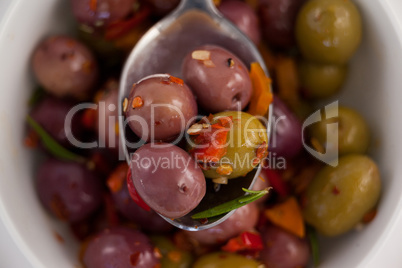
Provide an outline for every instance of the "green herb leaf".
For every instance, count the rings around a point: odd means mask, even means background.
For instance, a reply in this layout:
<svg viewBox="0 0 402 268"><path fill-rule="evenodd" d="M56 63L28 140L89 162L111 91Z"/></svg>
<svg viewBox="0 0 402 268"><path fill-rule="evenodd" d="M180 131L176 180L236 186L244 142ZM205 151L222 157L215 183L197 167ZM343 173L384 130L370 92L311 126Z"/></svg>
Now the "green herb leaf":
<svg viewBox="0 0 402 268"><path fill-rule="evenodd" d="M26 120L30 127L37 133L46 149L55 157L62 160L66 160L78 162L82 163L86 161L83 157L71 152L63 147L57 142L38 124L31 116L27 115Z"/></svg>
<svg viewBox="0 0 402 268"><path fill-rule="evenodd" d="M313 261L314 267L318 267L320 260L320 256L318 240L316 230L313 228L309 226L308 225L307 231L307 235L309 239L310 246L311 248Z"/></svg>
<svg viewBox="0 0 402 268"><path fill-rule="evenodd" d="M243 188L241 189L248 194L244 195L246 196L242 196L231 201L222 204L212 208L195 214L190 217L193 219L202 219L214 217L226 213L250 203L262 197L268 193L270 189L270 188L265 189L260 191L254 191Z"/></svg>

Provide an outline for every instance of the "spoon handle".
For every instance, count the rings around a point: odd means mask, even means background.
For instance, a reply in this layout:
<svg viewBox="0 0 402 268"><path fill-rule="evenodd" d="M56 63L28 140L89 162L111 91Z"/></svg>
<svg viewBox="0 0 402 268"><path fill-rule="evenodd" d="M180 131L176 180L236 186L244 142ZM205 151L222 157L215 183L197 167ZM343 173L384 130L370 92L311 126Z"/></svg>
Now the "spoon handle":
<svg viewBox="0 0 402 268"><path fill-rule="evenodd" d="M212 10L215 14L216 10L215 5L213 1L214 0L182 0L178 9L181 10L198 9L211 12Z"/></svg>

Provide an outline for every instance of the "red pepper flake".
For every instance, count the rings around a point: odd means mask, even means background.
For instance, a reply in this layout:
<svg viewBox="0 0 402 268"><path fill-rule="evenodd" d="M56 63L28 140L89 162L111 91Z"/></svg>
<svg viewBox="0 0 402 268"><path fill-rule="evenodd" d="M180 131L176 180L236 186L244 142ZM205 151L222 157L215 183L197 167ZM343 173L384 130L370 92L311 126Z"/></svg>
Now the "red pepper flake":
<svg viewBox="0 0 402 268"><path fill-rule="evenodd" d="M51 211L55 214L55 216L61 220L67 220L69 216L69 214L65 205L63 201L59 195L57 194L52 197L50 204Z"/></svg>
<svg viewBox="0 0 402 268"><path fill-rule="evenodd" d="M332 190L332 193L335 195L339 195L340 193L340 191L335 185Z"/></svg>
<svg viewBox="0 0 402 268"><path fill-rule="evenodd" d="M218 120L223 127L227 127L228 125L232 124L233 120L233 117L232 116L228 116L226 117L222 117L218 118Z"/></svg>
<svg viewBox="0 0 402 268"><path fill-rule="evenodd" d="M254 165L252 166L257 166L261 161L262 160L258 158L254 158L252 164Z"/></svg>
<svg viewBox="0 0 402 268"><path fill-rule="evenodd" d="M226 254L220 254L219 257L220 259L224 259L228 258L228 255Z"/></svg>
<svg viewBox="0 0 402 268"><path fill-rule="evenodd" d="M108 178L106 183L108 187L112 193L115 193L121 190L123 186L126 181L126 176L128 169L128 165L124 163L122 164L121 164L112 172Z"/></svg>
<svg viewBox="0 0 402 268"><path fill-rule="evenodd" d="M30 130L28 134L25 138L24 141L24 145L28 148L36 148L38 145L39 141L39 137L37 133L35 131L31 130Z"/></svg>
<svg viewBox="0 0 402 268"><path fill-rule="evenodd" d="M161 259L163 256L159 248L157 247L155 247L154 250L154 256L159 259Z"/></svg>
<svg viewBox="0 0 402 268"><path fill-rule="evenodd" d="M211 169L210 166L206 165L206 163L200 162L196 164L198 164L198 165L201 169L207 171L205 170L210 170Z"/></svg>
<svg viewBox="0 0 402 268"><path fill-rule="evenodd" d="M170 79L169 78L165 79L167 78L163 78L160 83L162 84L169 85L170 85Z"/></svg>
<svg viewBox="0 0 402 268"><path fill-rule="evenodd" d="M97 0L90 0L90 1L89 5L91 10L94 12L96 12L97 6Z"/></svg>
<svg viewBox="0 0 402 268"><path fill-rule="evenodd" d="M64 244L65 240L64 239L58 232L54 231L54 235L57 241L61 243L62 244Z"/></svg>
<svg viewBox="0 0 402 268"><path fill-rule="evenodd" d="M208 218L202 218L204 219L200 219L199 222L204 225L205 224L209 223L208 222Z"/></svg>
<svg viewBox="0 0 402 268"><path fill-rule="evenodd" d="M165 78L162 79L160 83L168 85L173 84L171 83L177 84L181 86L185 85L184 84L184 81L182 79L169 75L169 77L167 79Z"/></svg>
<svg viewBox="0 0 402 268"><path fill-rule="evenodd" d="M93 62L89 60L85 61L81 66L81 67L84 73L88 75L91 74L92 71L94 66Z"/></svg>
<svg viewBox="0 0 402 268"><path fill-rule="evenodd" d="M213 121L214 117L214 115L213 114L209 114L208 118L207 116L208 123Z"/></svg>
<svg viewBox="0 0 402 268"><path fill-rule="evenodd" d="M77 43L73 40L70 40L66 41L67 46L71 48L73 48L76 44Z"/></svg>
<svg viewBox="0 0 402 268"><path fill-rule="evenodd" d="M172 261L176 263L179 263L180 262L182 258L182 254L181 252L176 250L171 250L173 251L168 252L167 257Z"/></svg>
<svg viewBox="0 0 402 268"><path fill-rule="evenodd" d="M138 264L140 255L140 252L137 252L130 255L130 262L132 266L136 266Z"/></svg>
<svg viewBox="0 0 402 268"><path fill-rule="evenodd" d="M85 128L90 130L95 128L95 125L97 121L97 111L93 109L86 109L83 113L83 114L81 118L81 122L82 124Z"/></svg>
<svg viewBox="0 0 402 268"><path fill-rule="evenodd" d="M363 216L362 222L365 224L367 224L374 220L375 216L376 218L377 213L377 209L374 209L370 211Z"/></svg>
<svg viewBox="0 0 402 268"><path fill-rule="evenodd" d="M227 150L227 146L224 146L227 141L228 129L221 129L211 128L211 131L205 131L200 134L194 138L194 143L201 146L195 146L190 152L194 157L197 161L206 162L217 162L226 154Z"/></svg>
<svg viewBox="0 0 402 268"><path fill-rule="evenodd" d="M231 174L232 174L233 170L232 166L227 164L223 164L219 166L216 170L216 171L219 175L228 176Z"/></svg>
<svg viewBox="0 0 402 268"><path fill-rule="evenodd" d="M193 138L193 140L196 145L190 152L195 159L199 162L209 163L210 162L217 162L226 154L227 150L227 145L226 145L228 133L230 129L222 126L222 121L221 123L218 119L218 123L211 125L210 128L201 130L198 135ZM210 121L214 120L212 116ZM227 122L227 120L223 120L223 122Z"/></svg>
<svg viewBox="0 0 402 268"><path fill-rule="evenodd" d="M182 79L172 76L169 77L170 82L177 84L181 86L185 85L184 84L184 81Z"/></svg>
<svg viewBox="0 0 402 268"><path fill-rule="evenodd" d="M144 105L143 100L141 97L138 96L134 98L132 102L132 107L133 109L140 108Z"/></svg>
<svg viewBox="0 0 402 268"><path fill-rule="evenodd" d="M266 158L266 156L268 152L268 147L267 142L264 141L257 149L256 152L256 157L260 159L261 161L265 156Z"/></svg>

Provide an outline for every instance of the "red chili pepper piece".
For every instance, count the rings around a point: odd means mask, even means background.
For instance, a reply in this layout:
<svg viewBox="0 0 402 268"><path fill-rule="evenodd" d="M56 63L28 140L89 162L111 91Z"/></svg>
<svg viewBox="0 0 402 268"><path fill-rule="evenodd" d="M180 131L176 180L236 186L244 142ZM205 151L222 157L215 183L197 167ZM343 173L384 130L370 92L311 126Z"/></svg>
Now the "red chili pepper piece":
<svg viewBox="0 0 402 268"><path fill-rule="evenodd" d="M270 184L277 193L282 197L287 197L289 194L289 189L287 185L282 179L280 175L274 170L270 169L263 169L262 172L264 172Z"/></svg>
<svg viewBox="0 0 402 268"><path fill-rule="evenodd" d="M263 249L263 245L262 240L260 235L256 233L247 232L243 232L238 236L229 240L226 245L225 244L222 248L223 251L232 252L232 253L242 251L259 251Z"/></svg>
<svg viewBox="0 0 402 268"><path fill-rule="evenodd" d="M244 232L240 235L243 242L249 250L262 250L263 248L263 243L260 234L249 232Z"/></svg>
<svg viewBox="0 0 402 268"><path fill-rule="evenodd" d="M213 124L209 130L200 132L201 133L194 138L194 143L199 146L195 146L190 152L196 160L206 163L211 162L217 162L226 154L227 150L227 146L225 146L227 140L227 136L229 129L227 129L218 124Z"/></svg>
<svg viewBox="0 0 402 268"><path fill-rule="evenodd" d="M34 130L30 130L24 140L24 145L28 148L36 148L38 145L40 139L38 135Z"/></svg>
<svg viewBox="0 0 402 268"><path fill-rule="evenodd" d="M240 237L237 237L230 239L221 249L224 251L233 253L236 252L240 251L244 249L244 246L242 242Z"/></svg>
<svg viewBox="0 0 402 268"><path fill-rule="evenodd" d="M86 109L83 114L82 119L81 117L81 122L85 129L94 129L97 121L97 111L93 109Z"/></svg>
<svg viewBox="0 0 402 268"><path fill-rule="evenodd" d="M218 118L218 120L223 127L225 127L230 126L230 125L233 121L233 117L231 116L226 116L228 117L224 117Z"/></svg>
<svg viewBox="0 0 402 268"><path fill-rule="evenodd" d="M105 39L108 40L113 40L118 38L129 32L132 29L140 24L151 14L151 10L150 7L146 6L144 8L137 13L132 17L126 20L114 22L109 25L106 29L105 34Z"/></svg>
<svg viewBox="0 0 402 268"><path fill-rule="evenodd" d="M136 190L131 178L131 168L129 168L127 174L127 182L129 193L131 197L137 205L138 205L143 209L147 211L150 211L151 209L143 200L139 195Z"/></svg>
<svg viewBox="0 0 402 268"><path fill-rule="evenodd" d="M110 175L107 180L106 183L109 189L112 193L115 193L121 190L124 184L126 178L125 177L127 173L128 167L128 165L124 163L124 164L119 165Z"/></svg>

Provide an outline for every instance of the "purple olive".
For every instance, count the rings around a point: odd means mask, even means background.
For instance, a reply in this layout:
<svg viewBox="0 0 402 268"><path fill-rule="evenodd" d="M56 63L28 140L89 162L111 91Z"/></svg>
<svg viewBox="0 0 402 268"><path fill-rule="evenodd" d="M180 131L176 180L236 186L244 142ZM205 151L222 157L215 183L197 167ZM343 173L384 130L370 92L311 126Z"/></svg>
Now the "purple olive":
<svg viewBox="0 0 402 268"><path fill-rule="evenodd" d="M273 115L272 136L270 140L270 144L269 149L270 153L275 153L279 156L287 158L291 158L297 155L301 151L302 147L302 125L300 121L278 97L274 97L273 106Z"/></svg>
<svg viewBox="0 0 402 268"><path fill-rule="evenodd" d="M67 100L57 98L49 96L47 96L38 103L30 113L31 117L51 136L58 142L62 145L67 147L72 145L71 144L66 134L65 123L66 118L71 109L76 105L74 103ZM73 116L71 122L71 130L73 135L76 139L81 140L82 132L83 134L81 123L82 113L79 112Z"/></svg>
<svg viewBox="0 0 402 268"><path fill-rule="evenodd" d="M36 186L39 197L43 205L53 214L60 219L72 222L76 222L84 219L90 216L100 205L102 200L101 181L91 172L84 165L73 162L66 162L54 159L47 159L40 167L37 176Z"/></svg>
<svg viewBox="0 0 402 268"><path fill-rule="evenodd" d="M194 160L182 149L172 144L160 143L156 144L152 143L140 147L132 156L131 165L133 182L136 189L141 198L154 210L164 216L171 218L179 218L185 215L195 208L200 202L204 196L206 191L206 185L205 178L202 171Z"/></svg>
<svg viewBox="0 0 402 268"><path fill-rule="evenodd" d="M72 10L74 15L78 21L78 22L92 26L101 26L106 25L114 21L123 19L133 11L136 0L71 0Z"/></svg>
<svg viewBox="0 0 402 268"><path fill-rule="evenodd" d="M194 119L198 112L196 103L193 94L187 86L181 79L166 75L154 75L146 78L134 85L130 93L129 98L124 101L124 108L128 123L134 133L145 141L169 141L175 138L184 131L187 125Z"/></svg>
<svg viewBox="0 0 402 268"><path fill-rule="evenodd" d="M154 9L154 12L158 15L162 16L165 15L171 11L180 4L180 0L146 0L146 2L150 3Z"/></svg>
<svg viewBox="0 0 402 268"><path fill-rule="evenodd" d="M242 232L247 231L253 230L257 223L259 214L259 211L255 203L251 203L247 205L239 208L234 212L234 214L221 224L205 230L194 232L186 231L189 237L194 240L203 245L215 245L225 243L229 239L238 235Z"/></svg>
<svg viewBox="0 0 402 268"><path fill-rule="evenodd" d="M197 97L197 101L207 112L214 113L230 110L241 110L245 108L251 98L252 86L247 67L243 63L241 60L232 53L221 47L211 45L207 45L198 48L187 55L184 60L182 68L183 76L186 82Z"/></svg>
<svg viewBox="0 0 402 268"><path fill-rule="evenodd" d="M262 32L264 37L269 44L277 48L288 49L295 46L295 40L294 31L296 19L298 12L305 0L259 0L259 4L258 8Z"/></svg>
<svg viewBox="0 0 402 268"><path fill-rule="evenodd" d="M138 206L131 198L126 184L125 183L121 190L113 194L112 196L117 209L121 214L131 221L137 224L144 230L153 232L158 233L163 233L172 230L173 226L162 218L153 210L147 211Z"/></svg>
<svg viewBox="0 0 402 268"><path fill-rule="evenodd" d="M227 1L223 1L218 7L219 11L227 18L231 21L257 45L260 43L260 37L261 37L258 17L254 10L246 3L238 0L231 0Z"/></svg>
<svg viewBox="0 0 402 268"><path fill-rule="evenodd" d="M261 252L260 255L263 262L267 267L284 268L289 268L306 267L309 260L310 254L309 244L305 239L301 239L285 231L280 228L273 226L266 226L262 233L262 237L264 248Z"/></svg>
<svg viewBox="0 0 402 268"><path fill-rule="evenodd" d="M58 97L73 97L77 99L82 99L87 97L95 82L97 77L97 64L92 53L80 42L72 38L64 36L53 36L43 40L34 51L32 61L33 70L37 78L46 91Z"/></svg>
<svg viewBox="0 0 402 268"><path fill-rule="evenodd" d="M152 245L147 237L139 231L124 227L116 227L111 229L106 229L90 239L87 245L84 249L82 260L86 268L131 268L135 267L140 268L152 268L157 267L159 261Z"/></svg>
<svg viewBox="0 0 402 268"><path fill-rule="evenodd" d="M122 215L131 221L139 225L143 230L160 233L167 232L172 230L173 226L166 221L155 212L153 210L149 211L144 210L133 201L128 190L126 179L128 169L128 165L125 163L118 166L113 172L110 176L114 176L118 178L123 183L121 188L116 191L112 191L112 198L117 209Z"/></svg>

